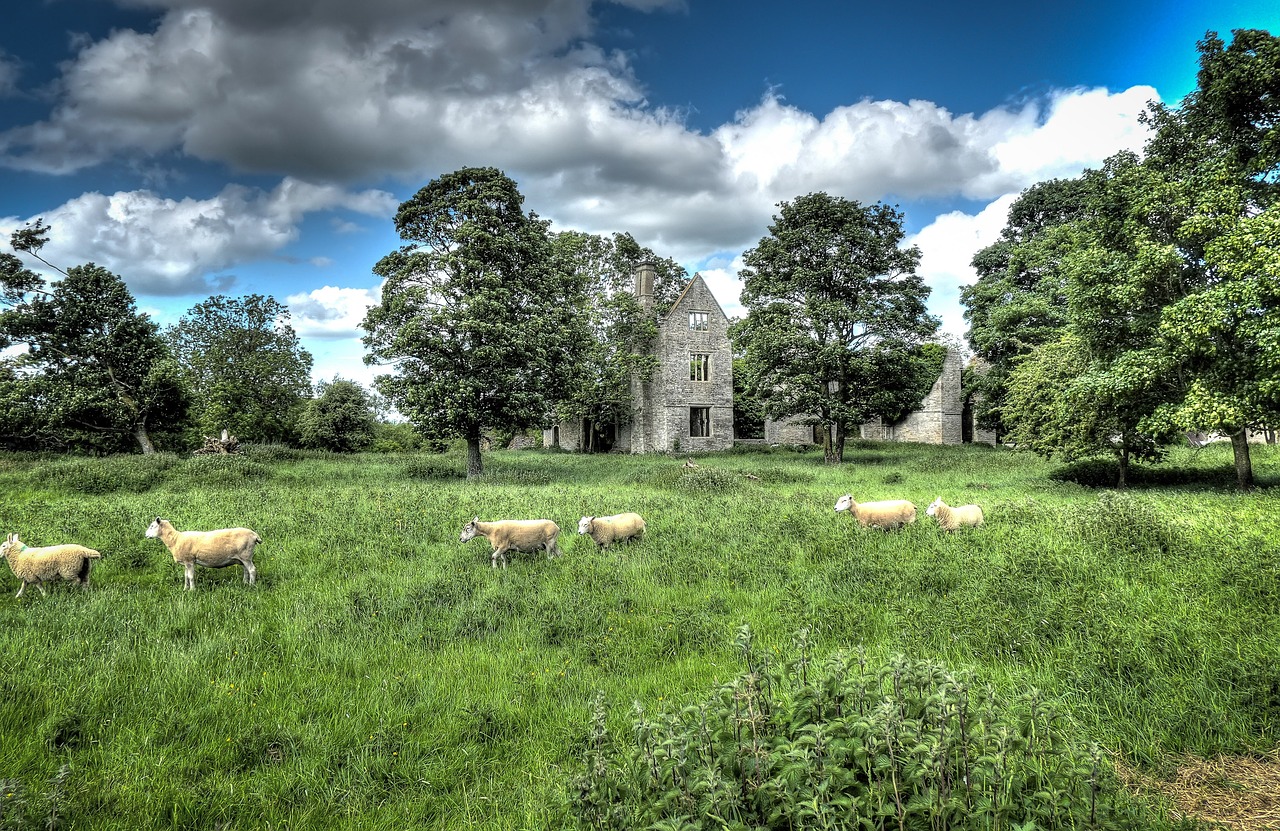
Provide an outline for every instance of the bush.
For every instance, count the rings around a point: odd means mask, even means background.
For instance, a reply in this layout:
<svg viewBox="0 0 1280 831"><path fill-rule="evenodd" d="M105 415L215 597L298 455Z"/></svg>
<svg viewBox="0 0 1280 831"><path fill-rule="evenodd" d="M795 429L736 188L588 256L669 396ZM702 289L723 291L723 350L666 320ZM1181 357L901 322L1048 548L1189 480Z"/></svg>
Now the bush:
<svg viewBox="0 0 1280 831"><path fill-rule="evenodd" d="M582 825L596 828L743 829L855 828L936 829L1152 827L1160 822L1129 801L1108 771L1098 747L1076 740L1065 717L1033 689L1014 700L1002 700L989 688L934 663L897 658L882 666L870 666L864 655L840 652L820 662L812 658L806 632L797 639L797 656L780 665L752 648L750 629L743 627L737 641L747 672L720 687L703 704L666 709L651 720L638 704L626 738L608 732L606 707L599 696L585 752L585 769L571 787L572 810Z"/></svg>

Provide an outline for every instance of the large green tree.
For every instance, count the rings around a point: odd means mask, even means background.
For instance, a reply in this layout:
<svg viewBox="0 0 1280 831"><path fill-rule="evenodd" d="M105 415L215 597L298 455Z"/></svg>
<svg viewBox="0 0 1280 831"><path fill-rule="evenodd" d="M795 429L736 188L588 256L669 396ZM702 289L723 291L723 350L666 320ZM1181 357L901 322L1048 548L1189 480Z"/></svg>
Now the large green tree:
<svg viewBox="0 0 1280 831"><path fill-rule="evenodd" d="M669 309L688 283L687 271L672 259L658 257L652 250L639 245L629 234L617 233L609 237L568 230L551 236L556 267L579 276L585 287L581 306L590 336L568 396L557 404L557 418L562 421L585 421L598 426L628 424L634 411L631 380L648 381L657 370L658 362L651 348L657 331L655 315L644 313L635 293L635 273L641 261L654 264L654 310ZM596 431L591 429L583 448L591 452Z"/></svg>
<svg viewBox="0 0 1280 831"><path fill-rule="evenodd" d="M373 270L384 279L380 303L369 310L363 323L369 363L389 363L395 371L377 378L378 389L426 436L459 436L468 443L468 477L482 475L481 439L486 428L520 429L548 424L557 403L567 397L578 374L589 337L582 309L585 286L582 274L556 266L546 222L525 211L516 183L495 168L464 168L433 180L399 208L394 225L406 244L381 259Z"/></svg>
<svg viewBox="0 0 1280 831"><path fill-rule="evenodd" d="M1073 241L1065 226L1084 215L1090 182L1082 179L1054 179L1027 188L1012 205L998 241L978 252L972 262L979 279L961 290L961 300L969 326L967 337L983 371L970 373L972 391L978 394L975 414L980 424L1003 435L1011 429L1002 414L1012 370L1025 355L1060 338L1067 321L1066 281L1060 262Z"/></svg>
<svg viewBox="0 0 1280 831"><path fill-rule="evenodd" d="M356 382L339 378L328 382L322 381L317 385L317 395L303 406L298 425L300 443L305 447L343 452L353 452L367 449L374 441L377 423L374 401L367 391Z"/></svg>
<svg viewBox="0 0 1280 831"><path fill-rule="evenodd" d="M121 451L134 444L144 453L156 452L152 433L178 428L186 415L187 397L179 374L153 321L136 310L135 300L120 277L92 263L71 268L51 286L12 254L0 254L0 347L25 346L25 351L5 360L0 380L0 432L11 447L55 447L101 453ZM47 239L48 227L39 222L12 235L13 248L36 256Z"/></svg>
<svg viewBox="0 0 1280 831"><path fill-rule="evenodd" d="M175 325L168 328L165 335L195 394L194 411L197 427L206 435L215 435L225 428L241 439L268 442L295 442L297 437L296 422L301 407L311 392L310 377L312 358L289 323L289 308L272 297L254 294L241 297L213 296L191 308Z"/></svg>
<svg viewBox="0 0 1280 831"><path fill-rule="evenodd" d="M917 247L903 248L902 214L883 204L868 205L818 192L781 203L767 236L744 255L742 302L749 314L730 329L744 368L746 393L757 399L770 419L804 415L823 427L828 438L823 455L829 463L841 463L848 429L877 416L894 420L920 403L936 378L936 362L921 348L938 330L939 321L925 310L929 289L915 272L921 255Z"/></svg>
<svg viewBox="0 0 1280 831"><path fill-rule="evenodd" d="M1161 326L1169 353L1177 363L1183 391L1161 411L1167 422L1188 429L1221 431L1231 437L1238 483L1244 488L1254 484L1247 430L1280 422L1280 409L1272 392L1280 382L1280 362L1270 347L1269 324L1276 316L1274 211L1280 203L1280 39L1263 30L1235 30L1229 45L1211 31L1198 45L1200 64L1196 88L1177 108L1153 104L1148 118L1156 131L1148 147L1147 164L1182 186L1187 206L1175 240L1191 275L1181 299L1163 309Z"/></svg>

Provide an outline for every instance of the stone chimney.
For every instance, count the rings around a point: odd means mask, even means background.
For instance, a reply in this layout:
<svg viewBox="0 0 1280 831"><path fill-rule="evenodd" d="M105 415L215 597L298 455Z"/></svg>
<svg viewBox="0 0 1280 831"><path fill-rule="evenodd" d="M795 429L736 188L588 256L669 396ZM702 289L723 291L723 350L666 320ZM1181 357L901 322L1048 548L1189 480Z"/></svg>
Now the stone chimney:
<svg viewBox="0 0 1280 831"><path fill-rule="evenodd" d="M638 302L646 314L652 313L653 305L654 284L656 276L656 269L653 262L646 260L641 262L637 265L636 278L636 294Z"/></svg>

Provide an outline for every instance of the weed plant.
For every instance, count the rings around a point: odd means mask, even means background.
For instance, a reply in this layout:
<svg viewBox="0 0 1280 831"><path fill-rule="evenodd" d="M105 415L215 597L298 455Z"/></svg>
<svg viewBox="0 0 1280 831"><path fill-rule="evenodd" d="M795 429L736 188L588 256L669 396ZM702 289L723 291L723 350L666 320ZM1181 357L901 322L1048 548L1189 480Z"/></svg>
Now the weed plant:
<svg viewBox="0 0 1280 831"><path fill-rule="evenodd" d="M46 827L160 829L572 828L578 824L573 783L593 742L596 701L604 707L609 735L632 737L632 702L655 714L708 706L708 693L740 682L745 667L733 636L747 623L757 651L776 653L756 674L784 673L768 692L771 712L796 712L804 686L780 647L807 629L809 669L818 676L837 656L863 655L872 680L900 654L904 673L931 666L989 697L1009 724L1023 724L1022 691L1037 688L1066 749L1099 747L1104 770L1112 753L1156 773L1176 755L1269 752L1280 742L1280 577L1273 487L1241 493L1214 478L1231 466L1230 447L1169 454L1167 479L1119 493L1051 478L1061 466L1009 450L855 443L844 467L823 466L820 452L760 451L679 457L586 456L552 451L494 451L480 480L464 479L464 449L418 454L250 453L239 459L113 457L91 460L25 455L0 456L0 524L33 546L75 541L102 551L89 592L64 584L14 600L17 580L5 577L0 598L0 821L8 827ZM260 533L257 585L244 587L237 569L197 569L195 592L182 592L181 569L145 528L159 514L185 530L247 525ZM981 503L988 523L969 533L942 534L927 517L897 533L867 531L831 509L846 491L859 498ZM508 569L490 569L487 542L458 543L459 529L476 514L483 519L546 517L561 525L563 557L516 556ZM580 515L639 511L649 523L644 541L604 551L573 533ZM1265 485L1280 476L1280 454L1258 447L1253 466ZM1157 806L1134 802L1151 828L1166 826Z"/></svg>
<svg viewBox="0 0 1280 831"><path fill-rule="evenodd" d="M1148 817L1128 799L1108 772L1099 746L1083 744L1060 709L1033 688L1010 698L935 663L896 656L883 665L871 665L864 654L838 651L818 661L812 654L807 632L801 632L792 656L783 660L753 647L750 629L744 625L735 641L743 663L741 675L718 686L703 703L664 706L652 719L638 703L626 735L610 735L604 697L597 697L583 772L574 782L573 809L583 826L602 829L788 829L801 828L990 829L1145 828Z"/></svg>

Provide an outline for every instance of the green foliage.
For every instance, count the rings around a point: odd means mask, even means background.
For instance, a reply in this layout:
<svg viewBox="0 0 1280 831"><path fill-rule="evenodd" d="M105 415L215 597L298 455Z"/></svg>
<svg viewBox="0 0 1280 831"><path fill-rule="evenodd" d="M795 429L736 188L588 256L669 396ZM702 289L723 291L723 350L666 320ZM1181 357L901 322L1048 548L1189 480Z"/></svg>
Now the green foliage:
<svg viewBox="0 0 1280 831"><path fill-rule="evenodd" d="M919 348L937 331L938 320L927 314L925 303L929 290L915 272L920 256L918 248L903 249L902 215L886 205L864 206L855 201L814 193L781 204L781 212L757 246L744 254L742 301L748 315L730 328L735 348L740 355L744 389L772 419L805 414L836 430L835 445L827 451L829 461L841 461L846 431L876 416L893 417L918 405L937 377L922 378Z"/></svg>
<svg viewBox="0 0 1280 831"><path fill-rule="evenodd" d="M193 307L164 334L185 374L193 396L193 408L199 435L218 435L224 429L246 441L289 442L297 440L295 425L299 409L310 392L311 354L304 349L289 322L289 309L272 297L254 294L241 297L213 296Z"/></svg>
<svg viewBox="0 0 1280 831"><path fill-rule="evenodd" d="M336 378L331 382L323 382L319 385L316 398L311 399L303 406L298 427L300 443L305 447L343 452L354 452L368 448L374 441L376 419L371 398L360 385L352 381Z"/></svg>
<svg viewBox="0 0 1280 831"><path fill-rule="evenodd" d="M10 254L0 261L0 300L6 308L0 311L0 346L26 345L25 353L4 360L0 370L0 437L10 449L67 449L98 454L121 452L134 445L145 453L155 452L150 432L176 429L184 422L188 394L153 321L137 311L133 297L120 277L92 263L71 268L51 287ZM37 256L48 228L39 223L33 228L20 229L11 240L14 247Z"/></svg>
<svg viewBox="0 0 1280 831"><path fill-rule="evenodd" d="M372 452L386 453L409 452L424 449L428 443L422 436L417 433L411 425L406 423L377 421L373 426L373 441L367 449ZM443 450L443 446L439 446L438 450ZM442 441L436 444L443 445Z"/></svg>
<svg viewBox="0 0 1280 831"><path fill-rule="evenodd" d="M521 429L542 424L557 402L568 397L590 337L581 312L585 287L584 274L564 270L552 254L546 222L522 211L523 198L514 182L494 168L465 168L435 179L399 208L395 222L405 245L380 260L374 271L385 279L380 304L370 309L363 323L370 360L396 364L396 373L378 377L377 387L424 436L465 438L469 445L468 475L481 475L480 439L487 428Z"/></svg>
<svg viewBox="0 0 1280 831"><path fill-rule="evenodd" d="M144 493L166 480L172 471L183 464L176 455L165 453L138 457L128 456L117 456L94 460L78 459L63 459L42 466L36 470L32 478L34 484L71 493L102 494L118 492L133 493Z"/></svg>
<svg viewBox="0 0 1280 831"><path fill-rule="evenodd" d="M1035 689L1005 698L965 673L954 673L940 664L897 657L880 666L861 653L838 652L816 660L806 631L799 635L794 655L785 661L755 650L750 629L744 626L737 637L745 669L736 679L718 686L702 704L668 704L651 718L638 702L627 735L610 734L606 702L597 697L584 760L586 770L574 780L573 808L582 826L591 828L752 829L832 828L963 829L1020 828L1143 828L1146 817L1129 805L1097 745L1083 740L1060 706Z"/></svg>

